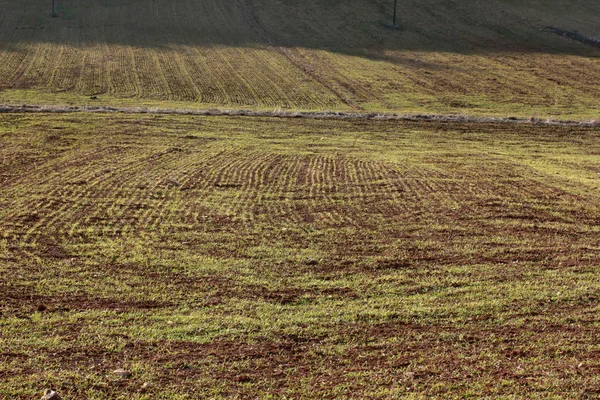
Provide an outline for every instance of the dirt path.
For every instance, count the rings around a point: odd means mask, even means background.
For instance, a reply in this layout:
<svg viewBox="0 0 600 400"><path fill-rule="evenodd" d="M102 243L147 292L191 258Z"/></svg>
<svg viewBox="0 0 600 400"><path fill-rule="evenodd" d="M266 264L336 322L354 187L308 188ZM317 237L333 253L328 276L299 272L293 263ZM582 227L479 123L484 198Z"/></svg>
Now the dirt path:
<svg viewBox="0 0 600 400"><path fill-rule="evenodd" d="M518 124L553 125L584 126L600 126L600 120L579 121L575 120L560 120L531 118L474 116L451 114L447 115L429 114L365 113L340 112L326 111L321 112L305 111L262 111L238 109L191 109L137 108L102 106L50 106L28 105L0 105L0 113L109 113L142 114L186 115L207 116L236 116L259 117L294 118L324 119L367 120L427 121L450 122L489 123Z"/></svg>

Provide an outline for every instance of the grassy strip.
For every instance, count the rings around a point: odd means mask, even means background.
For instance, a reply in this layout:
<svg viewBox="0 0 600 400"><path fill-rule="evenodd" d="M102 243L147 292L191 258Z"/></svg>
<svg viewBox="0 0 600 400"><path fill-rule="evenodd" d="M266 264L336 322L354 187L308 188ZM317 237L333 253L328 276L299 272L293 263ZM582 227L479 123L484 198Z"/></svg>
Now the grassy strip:
<svg viewBox="0 0 600 400"><path fill-rule="evenodd" d="M344 120L407 121L423 121L457 123L473 123L486 124L497 123L547 125L580 126L591 127L600 126L600 121L594 120L583 121L571 120L544 119L536 118L470 116L459 114L440 115L432 114L403 114L381 113L367 113L324 111L268 111L237 109L233 110L225 109L167 109L161 108L97 106L70 106L4 105L0 104L0 113L107 113L171 115L246 117L299 118Z"/></svg>

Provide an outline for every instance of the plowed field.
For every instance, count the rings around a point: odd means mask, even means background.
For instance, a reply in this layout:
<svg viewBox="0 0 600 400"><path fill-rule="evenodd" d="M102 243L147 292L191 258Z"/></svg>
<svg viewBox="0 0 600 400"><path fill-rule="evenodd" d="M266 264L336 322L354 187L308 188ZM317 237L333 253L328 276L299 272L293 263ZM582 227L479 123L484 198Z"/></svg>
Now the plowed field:
<svg viewBox="0 0 600 400"><path fill-rule="evenodd" d="M596 78L600 76L599 49L553 33L545 27L553 26L594 38L599 36L600 5L590 0L533 2L456 0L411 0L398 2L399 31L388 30L385 25L391 22L391 0L208 0L58 0L58 18L50 18L50 1L26 0L18 1L0 0L0 103L77 104L91 103L116 105L167 104L173 108L189 102L201 107L270 109L420 112L508 115L588 119L597 117L600 88Z"/></svg>
<svg viewBox="0 0 600 400"><path fill-rule="evenodd" d="M38 397L46 387L54 388L65 398L320 398L456 397L591 398L600 394L600 350L598 316L600 252L600 136L597 129L583 127L425 122L126 115L76 114L1 114L0 119L0 397L9 399ZM122 366L133 373L127 380L111 372Z"/></svg>

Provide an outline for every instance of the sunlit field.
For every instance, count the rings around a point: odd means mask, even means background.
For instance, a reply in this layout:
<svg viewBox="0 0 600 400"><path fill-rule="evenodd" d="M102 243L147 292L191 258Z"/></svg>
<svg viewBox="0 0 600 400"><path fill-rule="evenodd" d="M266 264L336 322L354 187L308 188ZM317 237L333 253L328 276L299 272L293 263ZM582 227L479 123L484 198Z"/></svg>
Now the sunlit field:
<svg viewBox="0 0 600 400"><path fill-rule="evenodd" d="M236 398L459 398L470 397L535 398L591 398L600 394L598 324L600 248L600 137L597 129L581 127L425 122L84 114L0 114L0 398L38 398L46 387L56 389L65 399ZM123 379L112 372L121 367L132 373Z"/></svg>

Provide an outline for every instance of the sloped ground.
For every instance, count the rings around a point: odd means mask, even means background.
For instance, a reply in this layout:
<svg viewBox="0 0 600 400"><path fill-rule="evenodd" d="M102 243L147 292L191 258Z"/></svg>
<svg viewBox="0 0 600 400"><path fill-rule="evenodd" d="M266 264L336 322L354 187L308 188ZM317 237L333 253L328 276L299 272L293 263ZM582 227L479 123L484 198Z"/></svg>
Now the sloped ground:
<svg viewBox="0 0 600 400"><path fill-rule="evenodd" d="M0 4L0 103L58 104L159 105L173 107L194 103L200 107L311 110L423 112L574 118L596 118L600 86L595 82L600 70L597 60L600 50L542 29L551 25L595 38L600 10L598 3L589 0L532 2L433 1L401 1L398 9L401 29L393 32L385 27L391 20L391 1L257 0L181 0L169 1L65 0L59 2L59 18L50 18L47 2L27 0L16 3L3 0Z"/></svg>
<svg viewBox="0 0 600 400"><path fill-rule="evenodd" d="M0 398L31 398L50 386L67 398L303 397L356 398L496 396L538 398L580 398L600 394L598 326L600 247L600 145L597 129L585 127L385 121L348 121L295 119L85 114L55 115L2 114L0 124ZM126 380L110 373L121 366L134 373Z"/></svg>

